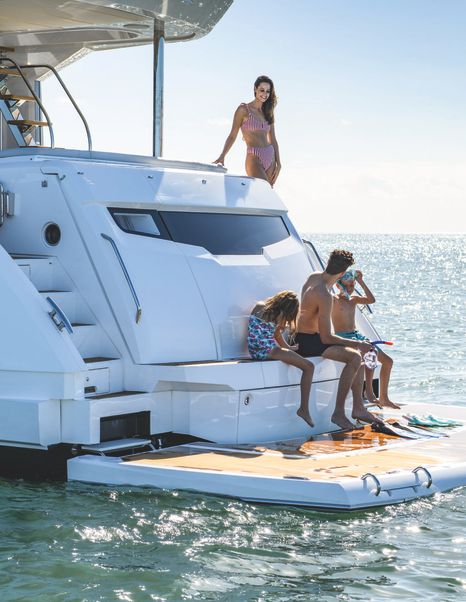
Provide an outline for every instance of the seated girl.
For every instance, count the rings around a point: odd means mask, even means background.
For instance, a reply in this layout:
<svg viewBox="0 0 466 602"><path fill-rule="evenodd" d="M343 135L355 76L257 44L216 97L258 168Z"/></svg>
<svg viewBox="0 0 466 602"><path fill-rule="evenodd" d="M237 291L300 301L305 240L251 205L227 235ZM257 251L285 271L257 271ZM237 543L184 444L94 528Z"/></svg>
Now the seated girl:
<svg viewBox="0 0 466 602"><path fill-rule="evenodd" d="M297 354L294 350L284 339L282 333L284 329L296 330L296 319L299 308L299 299L294 291L283 291L271 297L257 303L252 311L248 325L248 349L252 358L261 360L270 359L279 360L303 370L300 384L301 390L301 402L297 413L310 427L314 426L309 410L309 398L314 370L314 365L306 359Z"/></svg>

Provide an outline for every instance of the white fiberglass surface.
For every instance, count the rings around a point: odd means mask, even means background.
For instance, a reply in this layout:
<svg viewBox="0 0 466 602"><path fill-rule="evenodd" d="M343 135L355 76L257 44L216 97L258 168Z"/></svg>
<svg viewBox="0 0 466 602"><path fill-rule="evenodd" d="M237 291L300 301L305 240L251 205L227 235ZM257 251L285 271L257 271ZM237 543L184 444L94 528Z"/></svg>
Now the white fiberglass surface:
<svg viewBox="0 0 466 602"><path fill-rule="evenodd" d="M248 318L253 307L257 301L268 297L282 290L288 289L295 290L299 295L302 285L309 273L309 263L301 245L293 236L266 248L262 255L238 256L214 256L197 247L186 245L179 245L180 250L185 254L199 287L215 331L221 359L232 357L247 356L246 333Z"/></svg>

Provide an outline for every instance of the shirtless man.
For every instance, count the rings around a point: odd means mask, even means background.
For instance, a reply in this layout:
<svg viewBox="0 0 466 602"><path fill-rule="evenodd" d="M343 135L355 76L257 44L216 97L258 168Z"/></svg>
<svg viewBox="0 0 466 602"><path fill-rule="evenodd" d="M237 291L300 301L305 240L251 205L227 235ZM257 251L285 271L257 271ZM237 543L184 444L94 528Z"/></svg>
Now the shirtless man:
<svg viewBox="0 0 466 602"><path fill-rule="evenodd" d="M334 296L332 320L336 335L348 339L362 341L369 341L366 337L356 329L355 313L357 304L371 304L375 303L375 297L364 281L362 271L349 269L337 282L339 293ZM380 407L401 408L397 404L390 400L388 393L389 378L393 364L393 359L377 347L378 360L382 365L380 373L380 399L376 398L373 389L373 371L365 366L366 384L366 398ZM355 284L357 280L365 294L361 295L355 291Z"/></svg>
<svg viewBox="0 0 466 602"><path fill-rule="evenodd" d="M331 319L333 300L331 289L336 282L354 262L352 252L341 250L335 250L331 253L325 272L316 272L310 275L303 287L302 292L300 312L298 316L296 340L299 354L306 357L321 356L325 358L342 362L345 366L341 374L337 392L335 408L330 420L342 429L347 430L353 429L354 425L345 415L345 400L351 387L353 395L353 403L352 418L365 422L382 422L379 418L368 412L364 405L362 396L364 373L361 365L362 355L371 349L371 345L364 341L347 340L334 334Z"/></svg>

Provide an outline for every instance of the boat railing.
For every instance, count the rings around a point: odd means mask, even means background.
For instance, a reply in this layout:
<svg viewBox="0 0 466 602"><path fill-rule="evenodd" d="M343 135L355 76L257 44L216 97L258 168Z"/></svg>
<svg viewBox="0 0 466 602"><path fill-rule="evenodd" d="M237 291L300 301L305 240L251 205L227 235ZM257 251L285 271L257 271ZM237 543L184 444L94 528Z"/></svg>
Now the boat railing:
<svg viewBox="0 0 466 602"><path fill-rule="evenodd" d="M130 290L137 309L136 314L136 323L139 323L142 313L142 309L139 300L132 282L122 257L114 240L109 236L101 232L101 236L110 243L116 256L118 260L125 277Z"/></svg>
<svg viewBox="0 0 466 602"><path fill-rule="evenodd" d="M65 84L63 80L57 71L53 66L46 64L32 64L21 67L24 69L26 68L31 69L46 69L52 73L55 77L68 97L73 106L78 114L84 126L86 133L88 145L88 150L92 152L92 140L90 130L87 121L75 100Z"/></svg>

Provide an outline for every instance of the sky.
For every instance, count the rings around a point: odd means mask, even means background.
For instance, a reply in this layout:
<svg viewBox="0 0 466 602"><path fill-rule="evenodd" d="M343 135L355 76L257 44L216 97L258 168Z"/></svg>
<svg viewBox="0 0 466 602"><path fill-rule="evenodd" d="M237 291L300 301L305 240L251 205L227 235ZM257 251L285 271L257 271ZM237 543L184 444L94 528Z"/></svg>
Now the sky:
<svg viewBox="0 0 466 602"><path fill-rule="evenodd" d="M275 188L289 209L291 218L301 232L466 232L466 0L236 0L210 34L197 41L165 45L164 122L164 157L209 163L218 157L229 132L234 111L240 103L253 100L253 81L263 73L273 78L278 98L275 126L283 168ZM152 47L94 52L60 72L89 121L95 149L149 155L152 151ZM51 81L46 81L43 87L44 100L53 120L57 146L85 148L83 129ZM225 160L227 169L234 173L244 173L245 145L240 136Z"/></svg>

